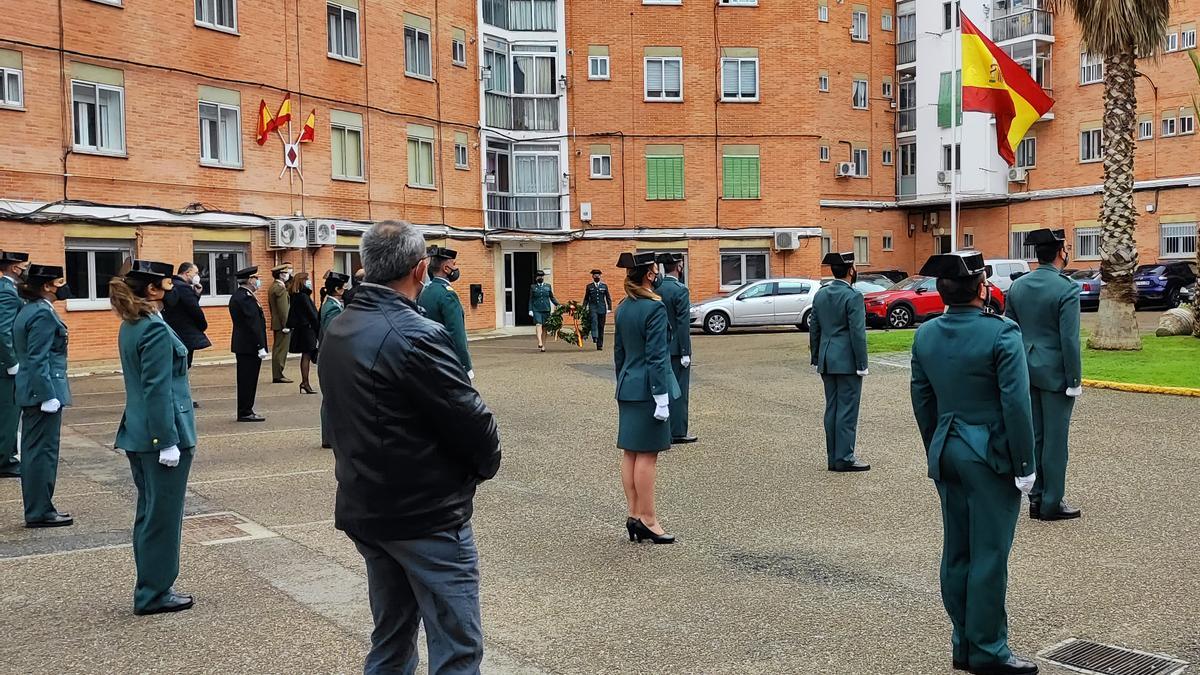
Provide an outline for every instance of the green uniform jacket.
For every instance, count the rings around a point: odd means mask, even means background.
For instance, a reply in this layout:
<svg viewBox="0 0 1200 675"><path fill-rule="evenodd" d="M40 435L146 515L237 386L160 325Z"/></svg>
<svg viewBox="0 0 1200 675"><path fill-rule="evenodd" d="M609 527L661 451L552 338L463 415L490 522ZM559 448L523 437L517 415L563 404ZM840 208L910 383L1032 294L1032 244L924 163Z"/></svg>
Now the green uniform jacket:
<svg viewBox="0 0 1200 675"><path fill-rule="evenodd" d="M541 312L548 313L552 311L552 304L556 306L560 304L554 296L551 285L544 282L541 284L534 283L531 287L529 297L528 310L534 312Z"/></svg>
<svg viewBox="0 0 1200 675"><path fill-rule="evenodd" d="M0 275L0 378L11 378L6 371L18 363L13 341L13 328L17 315L24 303L17 293L16 286L12 279L5 275Z"/></svg>
<svg viewBox="0 0 1200 675"><path fill-rule="evenodd" d="M442 325L450 335L457 355L465 370L469 371L473 369L469 353L464 314L460 299L447 280L439 277L434 279L423 288L417 303L425 312L426 317Z"/></svg>
<svg viewBox="0 0 1200 675"><path fill-rule="evenodd" d="M1078 285L1051 265L1041 265L1035 270L1014 281L1006 297L1006 315L1019 324L1023 338L1031 385L1042 390L1064 393L1067 389L1081 386L1080 306Z"/></svg>
<svg viewBox="0 0 1200 675"><path fill-rule="evenodd" d="M35 407L48 400L56 399L64 406L69 405L71 400L67 377L67 358L68 330L48 301L39 300L27 304L20 310L14 323L13 334L16 355L21 367L16 377L17 404L22 407Z"/></svg>
<svg viewBox="0 0 1200 675"><path fill-rule="evenodd" d="M187 349L159 315L151 315L132 323L123 321L119 330L118 345L122 366L126 396L125 411L116 435L114 447L129 452L155 452L174 446L184 449L194 448L197 444L193 405L188 381Z"/></svg>
<svg viewBox="0 0 1200 675"><path fill-rule="evenodd" d="M952 433L959 437L999 475L1026 476L1034 472L1034 437L1029 388L1029 379L1020 329L1017 324L999 315L987 314L975 307L949 307L944 315L922 325L916 334L912 355L911 395L913 409L927 453L929 477L940 481L940 459L947 436Z"/></svg>
<svg viewBox="0 0 1200 675"><path fill-rule="evenodd" d="M665 275L661 285L657 290L667 311L668 318L669 352L670 356L690 356L692 352L690 336L690 293L688 287L673 276Z"/></svg>
<svg viewBox="0 0 1200 675"><path fill-rule="evenodd" d="M811 362L821 374L844 375L853 375L868 368L868 358L866 340L865 307L863 296L842 280L835 280L820 290L815 296L809 322Z"/></svg>
<svg viewBox="0 0 1200 675"><path fill-rule="evenodd" d="M287 327L287 321L290 310L290 294L284 284L277 280L273 280L268 292L269 308L272 316L271 321L271 327L273 331L281 331Z"/></svg>
<svg viewBox="0 0 1200 675"><path fill-rule="evenodd" d="M344 303L333 297L327 297L320 310L319 317L322 340L328 328L329 324L344 311Z"/></svg>
<svg viewBox="0 0 1200 675"><path fill-rule="evenodd" d="M643 298L625 300L619 305L616 321L614 355L617 378L616 399L620 401L651 401L654 395L670 394L671 398L679 398L680 391L672 371L668 352L667 317L666 309L662 302Z"/></svg>

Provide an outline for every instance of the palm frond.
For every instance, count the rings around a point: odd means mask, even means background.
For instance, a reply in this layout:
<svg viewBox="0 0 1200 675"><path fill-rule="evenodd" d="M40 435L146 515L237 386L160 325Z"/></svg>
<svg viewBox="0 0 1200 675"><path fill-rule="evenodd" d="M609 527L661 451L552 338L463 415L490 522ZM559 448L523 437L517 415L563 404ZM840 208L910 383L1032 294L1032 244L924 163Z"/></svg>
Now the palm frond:
<svg viewBox="0 0 1200 675"><path fill-rule="evenodd" d="M1124 53L1131 49L1139 56L1148 57L1161 52L1170 16L1171 0L1047 0L1046 7L1052 12L1070 8L1080 29L1083 43L1089 52L1097 55L1108 56Z"/></svg>

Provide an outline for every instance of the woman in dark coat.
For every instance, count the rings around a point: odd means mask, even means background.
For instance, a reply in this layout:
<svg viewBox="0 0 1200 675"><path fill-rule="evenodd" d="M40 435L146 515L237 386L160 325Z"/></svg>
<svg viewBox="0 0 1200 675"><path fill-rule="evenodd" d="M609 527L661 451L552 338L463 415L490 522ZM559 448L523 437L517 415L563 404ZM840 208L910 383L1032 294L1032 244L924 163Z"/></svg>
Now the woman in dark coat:
<svg viewBox="0 0 1200 675"><path fill-rule="evenodd" d="M307 395L317 393L310 385L310 371L313 358L318 347L318 337L320 330L319 316L312 298L312 283L308 273L302 272L292 277L288 289L291 295L291 308L288 315L287 326L291 331L289 353L301 355L301 377L300 390Z"/></svg>

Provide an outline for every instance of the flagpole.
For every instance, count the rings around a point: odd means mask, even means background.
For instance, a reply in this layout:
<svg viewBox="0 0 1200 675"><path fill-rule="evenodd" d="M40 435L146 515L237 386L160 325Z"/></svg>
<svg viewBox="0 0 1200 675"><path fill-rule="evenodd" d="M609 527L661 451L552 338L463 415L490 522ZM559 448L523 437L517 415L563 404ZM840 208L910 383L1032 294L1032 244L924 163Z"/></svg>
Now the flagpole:
<svg viewBox="0 0 1200 675"><path fill-rule="evenodd" d="M958 9L958 13L954 35L954 67L952 73L954 95L951 119L952 140L950 153L951 181L951 194L950 205L951 237L950 252L956 252L958 248L958 188L960 165L960 143L959 134L960 126L959 122L962 111L962 77L961 73L962 19L965 14L960 5Z"/></svg>

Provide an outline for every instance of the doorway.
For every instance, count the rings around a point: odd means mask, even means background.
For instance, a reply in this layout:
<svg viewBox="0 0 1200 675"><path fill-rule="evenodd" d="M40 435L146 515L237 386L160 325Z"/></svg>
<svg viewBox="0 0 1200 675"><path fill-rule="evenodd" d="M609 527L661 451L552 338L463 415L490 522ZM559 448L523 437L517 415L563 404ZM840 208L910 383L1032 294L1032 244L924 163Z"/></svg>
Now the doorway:
<svg viewBox="0 0 1200 675"><path fill-rule="evenodd" d="M528 314L529 292L533 283L538 264L539 256L537 252L527 252L516 251L504 253L505 309L505 326L533 326L533 319Z"/></svg>

